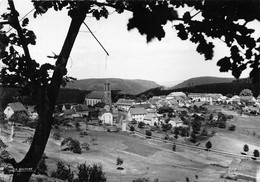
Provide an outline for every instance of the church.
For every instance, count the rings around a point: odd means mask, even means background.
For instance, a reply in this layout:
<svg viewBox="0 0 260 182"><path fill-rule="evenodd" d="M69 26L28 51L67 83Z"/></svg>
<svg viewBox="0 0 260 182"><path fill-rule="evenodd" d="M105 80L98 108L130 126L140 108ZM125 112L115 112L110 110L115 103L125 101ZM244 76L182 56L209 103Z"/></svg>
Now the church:
<svg viewBox="0 0 260 182"><path fill-rule="evenodd" d="M93 106L98 103L100 102L105 103L105 104L110 106L110 108L112 104L111 91L111 85L107 80L105 84L104 82L104 87L103 91L93 91L90 93L86 95L85 100L85 104Z"/></svg>

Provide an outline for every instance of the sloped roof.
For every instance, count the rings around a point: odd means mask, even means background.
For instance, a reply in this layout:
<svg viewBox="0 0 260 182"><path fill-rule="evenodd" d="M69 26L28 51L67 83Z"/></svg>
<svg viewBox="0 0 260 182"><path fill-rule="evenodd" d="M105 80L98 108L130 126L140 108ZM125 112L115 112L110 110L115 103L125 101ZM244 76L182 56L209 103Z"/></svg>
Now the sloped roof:
<svg viewBox="0 0 260 182"><path fill-rule="evenodd" d="M133 107L136 108L143 108L147 109L151 108L151 105L147 103L145 104L134 104Z"/></svg>
<svg viewBox="0 0 260 182"><path fill-rule="evenodd" d="M84 104L82 104L81 106L80 104L82 111L87 111L89 109L88 105Z"/></svg>
<svg viewBox="0 0 260 182"><path fill-rule="evenodd" d="M86 98L91 99L102 99L104 96L104 91L92 91L91 93L86 96Z"/></svg>
<svg viewBox="0 0 260 182"><path fill-rule="evenodd" d="M177 96L186 97L186 94L182 92L174 92L170 93L167 97L176 97Z"/></svg>
<svg viewBox="0 0 260 182"><path fill-rule="evenodd" d="M82 111L82 107L79 105L75 105L77 106L73 106L76 112L78 112Z"/></svg>
<svg viewBox="0 0 260 182"><path fill-rule="evenodd" d="M129 112L130 112L131 115L143 115L147 114L147 112L145 108L130 108Z"/></svg>
<svg viewBox="0 0 260 182"><path fill-rule="evenodd" d="M134 100L126 99L120 99L115 103L118 105L127 105L131 106L134 102Z"/></svg>
<svg viewBox="0 0 260 182"><path fill-rule="evenodd" d="M153 113L149 113L145 115L144 120L151 120L156 117L157 117L157 115Z"/></svg>
<svg viewBox="0 0 260 182"><path fill-rule="evenodd" d="M63 111L64 115L67 115L76 114L74 110L72 109L68 109Z"/></svg>
<svg viewBox="0 0 260 182"><path fill-rule="evenodd" d="M88 111L89 109L87 105L76 105L74 106L73 106L76 112L79 112Z"/></svg>
<svg viewBox="0 0 260 182"><path fill-rule="evenodd" d="M8 106L11 107L14 112L18 112L23 111L27 112L27 110L23 104L19 102L15 102L17 103L9 103Z"/></svg>

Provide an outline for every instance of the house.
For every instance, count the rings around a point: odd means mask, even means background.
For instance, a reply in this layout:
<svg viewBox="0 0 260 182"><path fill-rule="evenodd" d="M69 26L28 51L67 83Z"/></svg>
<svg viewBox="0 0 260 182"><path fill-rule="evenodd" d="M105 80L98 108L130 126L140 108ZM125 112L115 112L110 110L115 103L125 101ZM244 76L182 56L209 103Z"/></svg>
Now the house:
<svg viewBox="0 0 260 182"><path fill-rule="evenodd" d="M130 107L134 105L135 103L135 101L130 99L120 99L115 103L117 104L115 104L118 110L125 111L129 111Z"/></svg>
<svg viewBox="0 0 260 182"><path fill-rule="evenodd" d="M110 124L110 125L114 124L113 117L113 115L110 111L104 110L101 112L100 111L99 120L102 121L102 124Z"/></svg>
<svg viewBox="0 0 260 182"><path fill-rule="evenodd" d="M183 121L179 120L170 120L168 123L172 125L173 129L175 127L179 127L183 126Z"/></svg>
<svg viewBox="0 0 260 182"><path fill-rule="evenodd" d="M76 113L81 117L87 117L89 114L89 109L88 105L82 105L84 104L80 105L75 105L70 108L73 109L75 112Z"/></svg>
<svg viewBox="0 0 260 182"><path fill-rule="evenodd" d="M12 115L16 113L19 114L19 113L23 113L27 115L28 115L28 111L27 110L23 104L19 102L15 102L17 103L9 103L6 108L5 107L4 113L7 119L11 118Z"/></svg>
<svg viewBox="0 0 260 182"><path fill-rule="evenodd" d="M149 124L150 126L154 126L156 122L157 125L159 121L157 115L158 114L152 113L147 113L144 118L143 121L145 124Z"/></svg>
<svg viewBox="0 0 260 182"><path fill-rule="evenodd" d="M205 102L212 103L213 101L212 95L211 94L203 93L191 93L187 96L193 100L191 101L201 102Z"/></svg>
<svg viewBox="0 0 260 182"><path fill-rule="evenodd" d="M109 82L107 81L104 85L104 90L102 91L93 91L90 93L86 95L85 100L85 104L88 105L94 106L96 104L100 102L102 102L106 104L111 106L112 105L111 90L111 86Z"/></svg>
<svg viewBox="0 0 260 182"><path fill-rule="evenodd" d="M144 108L130 108L128 112L128 116L130 121L135 119L137 122L143 122L144 118L147 113L146 109Z"/></svg>
<svg viewBox="0 0 260 182"><path fill-rule="evenodd" d="M168 95L166 97L167 100L172 100L173 99L180 98L185 99L187 97L185 93L181 92L173 92Z"/></svg>
<svg viewBox="0 0 260 182"><path fill-rule="evenodd" d="M65 118L70 118L71 119L75 117L73 116L77 116L75 110L71 109L68 109L64 110L62 114L59 115L62 116Z"/></svg>

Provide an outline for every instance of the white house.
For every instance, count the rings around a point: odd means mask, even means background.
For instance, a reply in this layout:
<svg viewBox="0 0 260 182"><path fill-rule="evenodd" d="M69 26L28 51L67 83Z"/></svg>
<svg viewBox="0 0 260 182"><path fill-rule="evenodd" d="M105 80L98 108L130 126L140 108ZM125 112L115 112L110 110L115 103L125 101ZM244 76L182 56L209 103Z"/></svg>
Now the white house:
<svg viewBox="0 0 260 182"><path fill-rule="evenodd" d="M147 113L145 116L143 121L145 124L149 124L150 126L154 126L155 122L157 125L159 121L158 120L157 114L155 113Z"/></svg>
<svg viewBox="0 0 260 182"><path fill-rule="evenodd" d="M128 116L130 121L134 119L138 122L143 122L144 118L147 113L147 110L144 108L130 108L129 113L128 111Z"/></svg>
<svg viewBox="0 0 260 182"><path fill-rule="evenodd" d="M16 113L23 113L27 115L28 115L28 111L27 110L23 104L19 102L15 102L17 103L9 103L6 108L5 107L4 113L7 119L11 118L12 115Z"/></svg>
<svg viewBox="0 0 260 182"><path fill-rule="evenodd" d="M128 111L132 105L133 106L135 104L134 100L128 99L120 99L116 102L115 106L116 105L118 109L124 111Z"/></svg>
<svg viewBox="0 0 260 182"><path fill-rule="evenodd" d="M99 119L101 120L103 124L110 124L110 125L114 124L113 119L113 114L111 112L107 111L106 112L105 110L101 112L100 115Z"/></svg>

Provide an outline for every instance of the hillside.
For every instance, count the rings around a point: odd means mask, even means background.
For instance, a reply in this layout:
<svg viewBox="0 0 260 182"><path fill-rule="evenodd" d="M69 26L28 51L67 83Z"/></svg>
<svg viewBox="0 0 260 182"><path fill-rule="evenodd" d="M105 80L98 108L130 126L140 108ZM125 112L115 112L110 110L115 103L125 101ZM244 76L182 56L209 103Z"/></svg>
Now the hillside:
<svg viewBox="0 0 260 182"><path fill-rule="evenodd" d="M234 78L229 78L213 77L205 76L203 77L197 77L189 79L181 83L176 85L176 86L169 88L170 90L172 89L176 89L188 87L200 85L210 84L221 83L230 83L236 79Z"/></svg>
<svg viewBox="0 0 260 182"><path fill-rule="evenodd" d="M173 92L181 91L187 93L220 93L224 95L230 94L235 95L239 95L240 92L244 89L248 89L252 90L254 98L255 96L256 98L259 94L259 86L256 84L248 83L233 82L229 83L219 83L207 84L192 86L180 88L172 89L165 89L162 87L160 87L152 89L138 95L144 94L145 95L151 94L156 96L163 95L167 95Z"/></svg>
<svg viewBox="0 0 260 182"><path fill-rule="evenodd" d="M76 80L67 84L66 88L83 90L87 90L91 91L96 90L103 90L104 84L107 80L111 85L111 89L114 90L121 90L123 93L128 94L135 95L150 89L161 86L156 83L152 81L135 79L135 80L122 79L114 78L104 78L96 79L92 78L94 79L86 79Z"/></svg>

